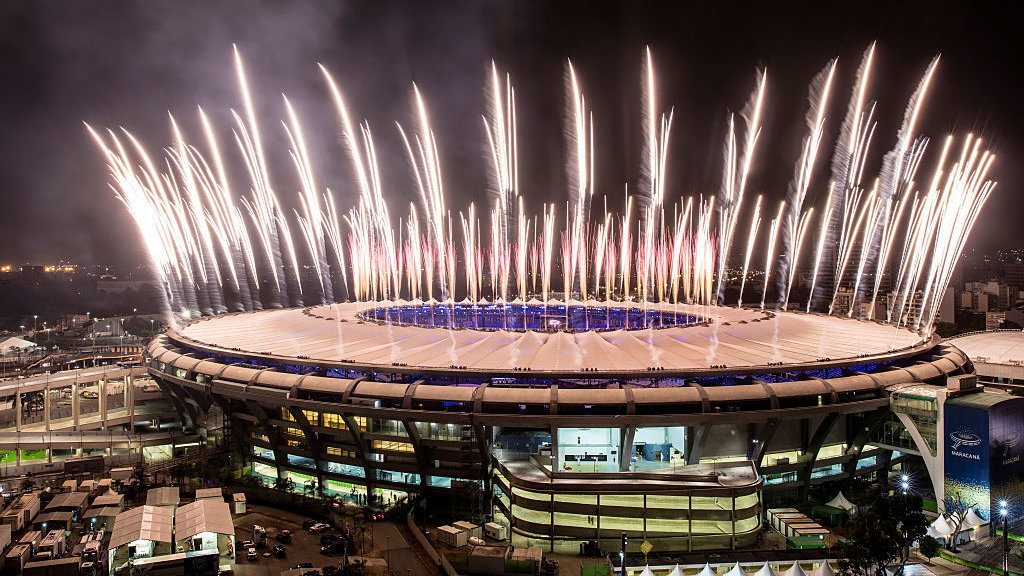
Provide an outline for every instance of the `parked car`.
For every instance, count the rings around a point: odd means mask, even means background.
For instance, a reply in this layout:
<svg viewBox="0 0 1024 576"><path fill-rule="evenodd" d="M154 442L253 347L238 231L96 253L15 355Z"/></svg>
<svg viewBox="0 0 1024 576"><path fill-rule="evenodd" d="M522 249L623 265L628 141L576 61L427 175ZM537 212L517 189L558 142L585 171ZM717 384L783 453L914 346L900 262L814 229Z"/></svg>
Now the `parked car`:
<svg viewBox="0 0 1024 576"><path fill-rule="evenodd" d="M330 525L321 522L313 525L309 527L308 531L312 534L319 534L327 531L331 529Z"/></svg>
<svg viewBox="0 0 1024 576"><path fill-rule="evenodd" d="M292 534L290 530L284 529L276 534L275 538L279 543L287 544L292 542Z"/></svg>
<svg viewBox="0 0 1024 576"><path fill-rule="evenodd" d="M254 547L247 548L246 557L249 562L258 561L259 555Z"/></svg>
<svg viewBox="0 0 1024 576"><path fill-rule="evenodd" d="M323 534L320 538L320 545L323 546L342 540L341 536L334 534Z"/></svg>
<svg viewBox="0 0 1024 576"><path fill-rule="evenodd" d="M247 541L243 541L237 546L242 550L247 550L255 547L253 541L249 540L245 540Z"/></svg>
<svg viewBox="0 0 1024 576"><path fill-rule="evenodd" d="M272 547L271 551L274 557L279 558L284 558L286 555L286 550L284 546L280 544L278 544Z"/></svg>
<svg viewBox="0 0 1024 576"><path fill-rule="evenodd" d="M315 519L307 519L302 522L302 527L303 529L307 530L313 525L318 523L322 523L322 521Z"/></svg>
<svg viewBox="0 0 1024 576"><path fill-rule="evenodd" d="M305 562L297 564L292 569L312 568L313 564L310 562Z"/></svg>

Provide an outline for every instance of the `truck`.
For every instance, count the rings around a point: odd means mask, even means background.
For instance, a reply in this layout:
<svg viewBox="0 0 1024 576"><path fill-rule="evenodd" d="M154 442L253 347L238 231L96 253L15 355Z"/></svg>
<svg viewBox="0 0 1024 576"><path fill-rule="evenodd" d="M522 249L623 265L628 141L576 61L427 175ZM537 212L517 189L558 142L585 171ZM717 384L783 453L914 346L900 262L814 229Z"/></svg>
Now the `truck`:
<svg viewBox="0 0 1024 576"><path fill-rule="evenodd" d="M22 576L78 576L80 573L80 566L77 558L61 558L39 561L28 562L24 565L22 571Z"/></svg>
<svg viewBox="0 0 1024 576"><path fill-rule="evenodd" d="M61 558L65 554L66 546L65 530L52 530L43 538L38 547L38 555L48 554L51 559Z"/></svg>

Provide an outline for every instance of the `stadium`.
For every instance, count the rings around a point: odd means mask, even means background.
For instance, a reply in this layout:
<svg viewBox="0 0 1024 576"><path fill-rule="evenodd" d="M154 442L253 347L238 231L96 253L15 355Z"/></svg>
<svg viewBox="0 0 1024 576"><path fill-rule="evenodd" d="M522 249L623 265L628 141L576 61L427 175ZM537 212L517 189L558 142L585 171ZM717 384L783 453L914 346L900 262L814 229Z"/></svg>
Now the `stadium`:
<svg viewBox="0 0 1024 576"><path fill-rule="evenodd" d="M155 339L148 347L149 368L187 423L200 430L223 420L238 447L251 458L250 473L270 484L310 490L359 503L385 503L410 494L442 498L480 493L480 512L509 527L514 537L573 547L584 541L615 542L626 532L632 546L648 539L661 549L693 550L742 547L755 544L766 508L804 500L813 486L861 477L884 484L892 467L911 456L903 441L908 431L890 406L892 392L908 385L946 387L948 377L974 373L966 354L934 336L888 324L820 314L716 306L590 301L565 304L515 301L505 304L404 301L345 303L238 313L199 319Z"/></svg>

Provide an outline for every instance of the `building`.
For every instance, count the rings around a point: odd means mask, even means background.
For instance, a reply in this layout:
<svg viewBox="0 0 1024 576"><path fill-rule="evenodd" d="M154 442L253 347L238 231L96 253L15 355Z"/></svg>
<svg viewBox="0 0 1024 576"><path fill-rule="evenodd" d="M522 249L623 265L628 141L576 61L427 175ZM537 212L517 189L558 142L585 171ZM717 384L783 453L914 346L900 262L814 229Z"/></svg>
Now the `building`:
<svg viewBox="0 0 1024 576"><path fill-rule="evenodd" d="M647 538L662 549L739 548L755 542L764 508L806 499L810 487L862 477L882 479L893 465L909 457L898 442L907 434L890 410L890 390L910 383L945 386L947 378L972 371L967 355L935 338L882 323L804 313L686 306L582 303L568 307L531 302L500 306L403 303L343 304L208 317L156 338L148 347L148 368L172 401L186 425L201 429L223 420L258 478L278 488L317 492L358 503L383 503L409 495L478 497L483 514L508 527L514 540L530 539L576 551L579 542L596 539L612 546L626 530L633 547Z"/></svg>
<svg viewBox="0 0 1024 576"><path fill-rule="evenodd" d="M108 544L108 565L112 574L120 567L133 560L171 554L173 550L173 524L174 508L151 506L146 505L127 510L117 515L114 522L111 538Z"/></svg>
<svg viewBox="0 0 1024 576"><path fill-rule="evenodd" d="M976 386L977 377L973 375L952 377L946 386L923 384L904 386L893 393L893 410L913 439L914 446L927 467L937 503L948 497L959 497L983 519L992 520L999 500L1007 498L1018 476L1024 472L1024 447L1020 441L1024 434L1024 398Z"/></svg>
<svg viewBox="0 0 1024 576"><path fill-rule="evenodd" d="M130 563L138 570L144 570L143 566L165 566L187 557L193 559L200 556L207 559L212 555L213 573L217 573L217 558L234 551L234 529L228 504L207 499L180 506L140 506L118 514L115 519L108 550L110 574L114 574L121 566Z"/></svg>
<svg viewBox="0 0 1024 576"><path fill-rule="evenodd" d="M1000 389L1017 394L1024 394L1024 330L1001 330L999 331L969 334L950 339L948 342L965 352L971 359L980 384L988 388Z"/></svg>
<svg viewBox="0 0 1024 576"><path fill-rule="evenodd" d="M148 489L146 495L146 506L168 506L175 507L179 505L180 501L180 489L176 486L167 486Z"/></svg>

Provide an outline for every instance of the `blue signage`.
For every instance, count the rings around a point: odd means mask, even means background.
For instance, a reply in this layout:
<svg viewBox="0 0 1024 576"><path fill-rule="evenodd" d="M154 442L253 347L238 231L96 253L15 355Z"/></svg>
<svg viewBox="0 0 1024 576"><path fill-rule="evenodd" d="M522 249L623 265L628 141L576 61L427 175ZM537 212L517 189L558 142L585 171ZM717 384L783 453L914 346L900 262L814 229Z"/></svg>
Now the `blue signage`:
<svg viewBox="0 0 1024 576"><path fill-rule="evenodd" d="M944 408L945 437L945 492L948 497L959 493L967 505L975 507L981 516L988 517L991 494L989 424L989 411L984 407L964 406L947 403Z"/></svg>

